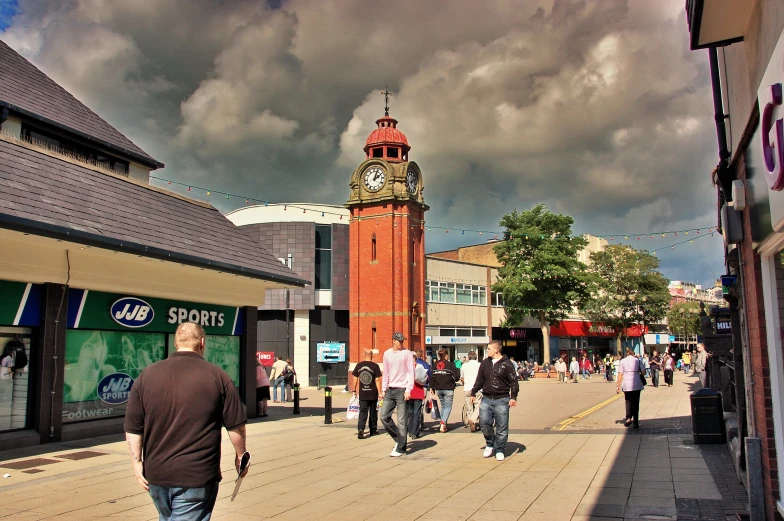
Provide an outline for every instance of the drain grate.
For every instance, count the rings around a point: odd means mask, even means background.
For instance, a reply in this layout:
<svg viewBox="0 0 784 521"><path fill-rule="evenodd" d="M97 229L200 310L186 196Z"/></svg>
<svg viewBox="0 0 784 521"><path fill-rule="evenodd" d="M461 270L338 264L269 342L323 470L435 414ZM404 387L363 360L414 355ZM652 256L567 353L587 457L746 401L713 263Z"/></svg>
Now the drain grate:
<svg viewBox="0 0 784 521"><path fill-rule="evenodd" d="M35 468L33 469L28 470L24 470L21 472L28 474L34 474L42 472L44 472L44 470Z"/></svg>
<svg viewBox="0 0 784 521"><path fill-rule="evenodd" d="M10 463L4 463L0 464L0 467L5 468L17 470L29 469L35 467L57 463L61 461L56 460L41 458L33 458L33 459L18 461Z"/></svg>
<svg viewBox="0 0 784 521"><path fill-rule="evenodd" d="M88 451L83 451L66 454L58 455L54 457L61 458L71 460L81 460L99 456L106 455L107 454L95 451Z"/></svg>

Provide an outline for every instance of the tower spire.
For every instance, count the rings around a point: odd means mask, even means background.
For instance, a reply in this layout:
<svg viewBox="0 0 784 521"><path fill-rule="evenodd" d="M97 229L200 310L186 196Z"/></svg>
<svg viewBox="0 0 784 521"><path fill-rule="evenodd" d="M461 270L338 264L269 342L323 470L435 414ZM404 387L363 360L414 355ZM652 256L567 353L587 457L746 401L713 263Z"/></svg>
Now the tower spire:
<svg viewBox="0 0 784 521"><path fill-rule="evenodd" d="M389 99L390 93L388 90L388 85L382 93L384 95L385 101L385 116L389 116Z"/></svg>

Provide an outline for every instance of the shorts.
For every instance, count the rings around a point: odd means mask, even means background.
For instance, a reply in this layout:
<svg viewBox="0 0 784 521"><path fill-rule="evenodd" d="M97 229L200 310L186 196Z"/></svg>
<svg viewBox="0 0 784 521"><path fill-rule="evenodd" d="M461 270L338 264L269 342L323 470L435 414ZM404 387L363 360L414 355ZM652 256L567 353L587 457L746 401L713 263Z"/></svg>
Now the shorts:
<svg viewBox="0 0 784 521"><path fill-rule="evenodd" d="M256 400L257 402L270 399L270 386L262 386L256 388Z"/></svg>

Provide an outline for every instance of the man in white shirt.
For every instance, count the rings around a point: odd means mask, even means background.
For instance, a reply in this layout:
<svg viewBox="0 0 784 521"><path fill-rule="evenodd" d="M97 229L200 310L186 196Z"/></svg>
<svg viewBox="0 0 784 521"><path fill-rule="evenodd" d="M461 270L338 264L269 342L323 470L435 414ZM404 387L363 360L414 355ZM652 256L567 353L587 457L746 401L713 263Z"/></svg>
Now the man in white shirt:
<svg viewBox="0 0 784 521"><path fill-rule="evenodd" d="M481 391L477 393L475 400L471 399L471 392L477 377L479 370L481 364L477 360L477 355L475 351L471 351L468 355L468 361L463 364L461 368L461 380L463 384L465 395L465 402L468 412L468 421L471 433L477 431L477 423L479 415L479 406L482 396Z"/></svg>
<svg viewBox="0 0 784 521"><path fill-rule="evenodd" d="M574 379L574 383L578 383L578 377L580 370L579 361L578 363L576 357L572 357L572 361L569 367L569 372L571 373L571 377Z"/></svg>

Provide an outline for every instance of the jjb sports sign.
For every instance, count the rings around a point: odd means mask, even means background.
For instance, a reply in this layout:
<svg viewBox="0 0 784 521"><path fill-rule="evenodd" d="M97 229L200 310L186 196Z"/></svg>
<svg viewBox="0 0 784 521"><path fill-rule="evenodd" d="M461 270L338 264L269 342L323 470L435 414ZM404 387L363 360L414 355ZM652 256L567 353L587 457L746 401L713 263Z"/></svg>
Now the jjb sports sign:
<svg viewBox="0 0 784 521"><path fill-rule="evenodd" d="M157 332L174 332L179 324L186 322L199 323L209 335L241 335L244 331L244 324L239 308L225 306L122 295L84 290L69 289L68 329L129 330Z"/></svg>

